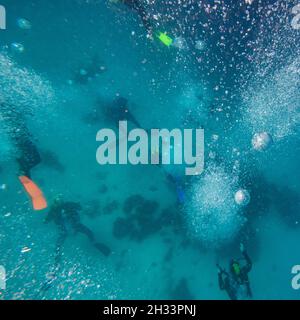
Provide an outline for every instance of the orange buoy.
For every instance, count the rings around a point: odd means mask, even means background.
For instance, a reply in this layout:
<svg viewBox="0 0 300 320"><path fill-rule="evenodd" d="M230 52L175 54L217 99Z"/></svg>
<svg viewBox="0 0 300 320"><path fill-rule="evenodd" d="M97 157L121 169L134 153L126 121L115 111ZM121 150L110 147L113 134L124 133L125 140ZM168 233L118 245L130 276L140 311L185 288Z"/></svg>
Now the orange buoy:
<svg viewBox="0 0 300 320"><path fill-rule="evenodd" d="M19 179L28 194L31 198L34 210L42 210L47 208L47 202L40 188L31 180L28 177L24 176L20 176Z"/></svg>

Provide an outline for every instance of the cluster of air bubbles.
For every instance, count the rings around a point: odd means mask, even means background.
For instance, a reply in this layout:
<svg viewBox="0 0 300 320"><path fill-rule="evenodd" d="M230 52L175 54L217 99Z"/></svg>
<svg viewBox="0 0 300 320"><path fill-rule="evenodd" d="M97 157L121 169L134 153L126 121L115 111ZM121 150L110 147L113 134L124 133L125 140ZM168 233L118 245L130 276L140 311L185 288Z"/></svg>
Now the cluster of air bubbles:
<svg viewBox="0 0 300 320"><path fill-rule="evenodd" d="M261 132L259 133L255 133L252 139L252 146L254 150L260 151L264 151L266 150L272 145L273 141L272 137L269 133L265 132Z"/></svg>
<svg viewBox="0 0 300 320"><path fill-rule="evenodd" d="M88 73L86 69L82 68L79 70L79 74L83 76L86 76Z"/></svg>
<svg viewBox="0 0 300 320"><path fill-rule="evenodd" d="M0 115L0 161L8 160L9 159L11 154L12 154L13 149L14 149L10 139L4 125L3 120Z"/></svg>
<svg viewBox="0 0 300 320"><path fill-rule="evenodd" d="M244 206L248 205L251 199L249 192L245 189L239 189L235 194L234 198L237 205Z"/></svg>
<svg viewBox="0 0 300 320"><path fill-rule="evenodd" d="M286 137L294 133L296 128L299 124L300 116L299 112L300 110L300 58L296 58L282 68L278 70L271 75L267 77L259 84L255 79L252 86L244 93L245 112L244 119L246 124L251 128L253 136L252 145L255 150L263 150L270 146L272 142Z"/></svg>
<svg viewBox="0 0 300 320"><path fill-rule="evenodd" d="M206 47L206 46L205 42L201 40L197 40L195 43L195 48L198 50L203 51Z"/></svg>
<svg viewBox="0 0 300 320"><path fill-rule="evenodd" d="M25 49L24 45L20 43L15 42L11 44L11 48L12 52L21 53L23 53Z"/></svg>
<svg viewBox="0 0 300 320"><path fill-rule="evenodd" d="M49 82L30 70L19 66L3 51L0 55L0 94L2 102L8 105L16 106L19 110L22 108L23 113L34 113L36 109L39 109L53 101L54 97L54 91Z"/></svg>
<svg viewBox="0 0 300 320"><path fill-rule="evenodd" d="M241 210L241 205L245 205L251 199L247 192L239 190L237 196L235 196L235 190L238 190L238 184L237 177L227 173L223 167L214 165L210 165L207 169L205 174L197 181L193 184L190 191L189 198L184 207L184 211L191 234L197 239L201 241L203 245L213 248L219 247L232 241L245 223L245 219L242 214ZM238 205L235 201L237 197Z"/></svg>
<svg viewBox="0 0 300 320"><path fill-rule="evenodd" d="M184 121L188 123L186 124L198 126L200 125L204 125L207 120L208 112L208 107L212 101L212 97L211 93L204 84L198 84L188 81L186 86L180 93L176 98L176 102L178 106L178 110L183 113L185 118Z"/></svg>
<svg viewBox="0 0 300 320"><path fill-rule="evenodd" d="M31 29L32 25L30 21L24 18L20 18L18 19L17 20L17 25L20 29L27 30Z"/></svg>
<svg viewBox="0 0 300 320"><path fill-rule="evenodd" d="M3 183L3 184L0 185L0 189L1 191L5 191L7 189L7 185Z"/></svg>
<svg viewBox="0 0 300 320"><path fill-rule="evenodd" d="M32 26L30 21L24 18L19 18L16 23L19 28L23 30L30 30ZM25 50L25 48L23 44L18 42L12 42L10 46L11 52L19 54L24 52Z"/></svg>
<svg viewBox="0 0 300 320"><path fill-rule="evenodd" d="M188 46L186 40L181 36L177 37L176 37L173 42L173 46L180 50L187 50L188 48Z"/></svg>

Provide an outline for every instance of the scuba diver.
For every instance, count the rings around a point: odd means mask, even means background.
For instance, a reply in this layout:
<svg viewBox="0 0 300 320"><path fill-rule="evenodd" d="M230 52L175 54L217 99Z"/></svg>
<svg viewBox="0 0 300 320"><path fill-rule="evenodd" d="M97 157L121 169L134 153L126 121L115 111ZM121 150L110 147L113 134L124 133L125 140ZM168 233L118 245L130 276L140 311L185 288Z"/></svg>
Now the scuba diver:
<svg viewBox="0 0 300 320"><path fill-rule="evenodd" d="M145 9L143 5L140 0L108 0L112 3L122 3L132 10L136 12L138 14L142 21L143 25L147 31L148 36L146 36L152 40L153 40L154 36L166 46L169 47L173 45L174 44L174 40L166 33L168 32L162 32L158 30L154 30L155 26L154 25L151 21L151 16ZM158 26L160 24L157 24L157 28Z"/></svg>
<svg viewBox="0 0 300 320"><path fill-rule="evenodd" d="M175 191L178 204L183 206L186 200L186 193L185 189L186 189L187 182L184 181L184 178L180 177L176 175L173 175L167 172L163 169L163 171L165 174L168 185Z"/></svg>
<svg viewBox="0 0 300 320"><path fill-rule="evenodd" d="M136 12L139 16L140 17L145 28L146 29L149 36L152 37L153 29L152 23L150 21L150 16L146 11L143 5L140 0L110 0L111 3L122 3L132 10Z"/></svg>
<svg viewBox="0 0 300 320"><path fill-rule="evenodd" d="M16 160L19 166L19 175L24 175L30 178L31 176L31 170L35 167L41 162L41 158L39 152L27 127L26 122L23 116L20 111L17 111L15 107L1 102L0 107L0 114L7 128L8 133L12 142L15 147L17 152L17 156Z"/></svg>
<svg viewBox="0 0 300 320"><path fill-rule="evenodd" d="M21 111L15 109L17 107L4 103L0 103L0 116L9 137L16 151L16 160L19 166L18 175L20 181L29 197L31 198L32 206L34 210L44 210L47 206L47 201L43 194L42 190L31 179L31 170L41 163L41 156L26 125L26 120Z"/></svg>
<svg viewBox="0 0 300 320"><path fill-rule="evenodd" d="M110 248L103 244L97 242L93 233L90 229L81 223L79 215L79 212L82 208L80 204L75 202L65 202L59 195L54 201L53 205L50 208L48 215L45 219L45 223L48 223L52 221L58 226L60 231L55 250L55 260L50 272L46 276L46 280L36 294L35 293L34 299L38 299L40 297L44 297L45 293L52 287L54 283L59 277L59 273L61 269L62 249L64 243L67 237L70 232L81 233L87 236L90 241L94 246L98 250L105 256L109 256L111 252Z"/></svg>
<svg viewBox="0 0 300 320"><path fill-rule="evenodd" d="M133 123L137 128L142 128L140 124L129 110L128 105L128 99L121 97L116 97L112 102L108 103L103 102L99 99L96 104L94 111L85 116L83 120L90 124L97 124L104 116L106 121L113 123L118 129L119 121L127 121Z"/></svg>
<svg viewBox="0 0 300 320"><path fill-rule="evenodd" d="M243 244L240 245L240 250L247 265L241 266L238 260L231 260L229 267L229 272L223 269L217 264L219 270L218 275L219 286L221 290L225 290L231 300L239 300L252 298L252 292L250 286L248 275L252 268L252 263L245 249Z"/></svg>
<svg viewBox="0 0 300 320"><path fill-rule="evenodd" d="M75 72L74 76L73 81L75 84L84 85L88 84L89 82L95 78L99 77L100 75L106 71L106 68L97 55L95 55L88 64L84 65L83 65Z"/></svg>
<svg viewBox="0 0 300 320"><path fill-rule="evenodd" d="M111 105L107 106L104 110L105 115L107 119L109 119L114 122L117 128L119 125L119 121L125 121L132 122L136 127L141 128L141 126L139 123L130 111L129 112L128 106L128 102L127 98L119 97L115 99L114 100Z"/></svg>
<svg viewBox="0 0 300 320"><path fill-rule="evenodd" d="M61 248L67 237L70 232L81 233L87 236L90 241L98 251L99 251L105 256L109 256L111 252L110 248L103 244L97 242L93 233L90 229L81 223L79 213L82 209L81 204L74 202L67 202L63 201L61 197L57 197L54 201L53 205L51 206L48 214L45 220L45 223L48 223L52 221L59 227L60 233L59 238L57 243L56 256L56 260L59 260L61 256Z"/></svg>
<svg viewBox="0 0 300 320"><path fill-rule="evenodd" d="M59 230L59 235L58 239L56 243L54 263L46 277L46 281L42 284L41 288L34 294L34 299L43 298L46 292L52 287L54 283L59 277L59 273L61 269L62 249L64 243L67 237L71 232L80 233L86 235L95 248L101 252L105 257L109 256L111 252L110 248L103 244L97 242L93 233L90 229L81 223L79 215L79 212L82 208L80 204L75 202L64 202L61 196L57 196L53 204L50 208L48 215L45 219L45 223L48 223L52 221L58 226Z"/></svg>
<svg viewBox="0 0 300 320"><path fill-rule="evenodd" d="M31 176L31 170L35 167L41 162L41 158L38 150L36 146L33 142L29 133L26 127L24 127L20 132L26 132L26 134L24 135L20 135L14 136L17 148L18 148L20 154L19 155L17 159L17 161L19 165L19 173L20 175L24 175L30 178Z"/></svg>

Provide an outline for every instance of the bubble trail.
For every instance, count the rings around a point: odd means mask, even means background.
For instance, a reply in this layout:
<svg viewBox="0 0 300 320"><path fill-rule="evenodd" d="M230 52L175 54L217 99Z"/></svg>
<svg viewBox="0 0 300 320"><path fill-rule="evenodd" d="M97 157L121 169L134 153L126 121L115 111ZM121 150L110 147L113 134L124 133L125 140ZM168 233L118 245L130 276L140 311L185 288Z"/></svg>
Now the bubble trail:
<svg viewBox="0 0 300 320"><path fill-rule="evenodd" d="M238 189L237 178L233 177L227 173L223 167L214 165L209 165L204 176L194 183L190 191L189 199L186 203L184 210L189 229L194 238L200 240L205 247L216 248L232 241L243 225L245 220L239 208L234 201L234 192Z"/></svg>

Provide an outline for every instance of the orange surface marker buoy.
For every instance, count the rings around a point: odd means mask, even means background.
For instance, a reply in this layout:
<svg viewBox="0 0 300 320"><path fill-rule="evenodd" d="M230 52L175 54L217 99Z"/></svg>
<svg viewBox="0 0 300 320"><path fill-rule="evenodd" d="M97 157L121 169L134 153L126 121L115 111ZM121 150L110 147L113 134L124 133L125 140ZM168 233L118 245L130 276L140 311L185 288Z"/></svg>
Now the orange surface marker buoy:
<svg viewBox="0 0 300 320"><path fill-rule="evenodd" d="M31 180L28 177L24 176L20 176L19 179L28 194L31 198L34 210L42 210L47 208L47 202L40 188Z"/></svg>

